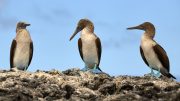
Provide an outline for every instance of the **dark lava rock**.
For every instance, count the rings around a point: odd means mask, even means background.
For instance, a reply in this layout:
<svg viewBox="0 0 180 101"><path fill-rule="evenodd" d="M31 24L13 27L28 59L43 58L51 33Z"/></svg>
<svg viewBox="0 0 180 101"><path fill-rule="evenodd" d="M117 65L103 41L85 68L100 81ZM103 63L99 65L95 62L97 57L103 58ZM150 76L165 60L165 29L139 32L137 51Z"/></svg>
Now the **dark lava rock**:
<svg viewBox="0 0 180 101"><path fill-rule="evenodd" d="M68 85L65 85L63 89L67 92L66 93L65 97L66 99L70 99L71 96L75 90L72 86Z"/></svg>
<svg viewBox="0 0 180 101"><path fill-rule="evenodd" d="M114 94L114 93L116 90L116 84L114 83L105 83L107 84L103 84L100 86L98 91L102 93L104 95L110 95Z"/></svg>
<svg viewBox="0 0 180 101"><path fill-rule="evenodd" d="M65 71L61 72L64 74L70 76L80 76L79 71L81 70L77 68L72 68L74 69L69 69Z"/></svg>
<svg viewBox="0 0 180 101"><path fill-rule="evenodd" d="M78 69L74 68L75 69L69 69L65 71L61 72L56 70L48 71L38 71L34 73L27 72L21 71L14 72L10 71L4 71L0 72L0 101L58 101L67 101L65 100L72 101L180 101L180 83L170 79L162 77L160 78L155 78L147 76L140 77L138 76L125 76L111 77L106 74L93 74L90 72L83 72Z"/></svg>

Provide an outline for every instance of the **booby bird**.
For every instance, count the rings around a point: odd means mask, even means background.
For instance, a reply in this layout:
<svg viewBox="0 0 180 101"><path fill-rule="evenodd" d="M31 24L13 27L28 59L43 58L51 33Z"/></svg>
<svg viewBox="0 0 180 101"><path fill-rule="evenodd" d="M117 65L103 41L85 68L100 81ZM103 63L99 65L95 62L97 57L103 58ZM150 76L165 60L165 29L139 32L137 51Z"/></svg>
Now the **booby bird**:
<svg viewBox="0 0 180 101"><path fill-rule="evenodd" d="M101 42L99 38L95 35L94 30L94 26L92 22L90 20L86 19L83 19L79 20L79 21L75 31L70 38L70 42L72 40L77 33L81 31L81 33L80 37L78 41L78 46L80 55L85 64L85 67L81 70L85 71L90 70L94 73L100 73L102 72L100 68L99 67L101 56L102 47L101 46Z"/></svg>
<svg viewBox="0 0 180 101"><path fill-rule="evenodd" d="M151 73L150 73L151 75L156 77L160 77L161 74L169 78L171 78L171 77L175 79L176 79L170 72L169 74L170 69L170 65L168 57L166 51L154 40L153 39L155 35L155 28L153 24L149 22L144 22L144 23L134 27L130 27L126 29L132 30L130 29L136 29L143 30L146 32L142 35L141 40L140 50L141 56L143 59L146 65L150 67L151 69ZM158 72L156 75L153 71L153 70L157 70Z"/></svg>
<svg viewBox="0 0 180 101"><path fill-rule="evenodd" d="M31 62L33 54L33 43L31 39L31 37L27 29L25 28L28 26L29 26L31 25L24 22L18 22L16 28L16 36L13 40L11 45L10 56L10 66L13 71L22 70L27 70L27 69Z"/></svg>

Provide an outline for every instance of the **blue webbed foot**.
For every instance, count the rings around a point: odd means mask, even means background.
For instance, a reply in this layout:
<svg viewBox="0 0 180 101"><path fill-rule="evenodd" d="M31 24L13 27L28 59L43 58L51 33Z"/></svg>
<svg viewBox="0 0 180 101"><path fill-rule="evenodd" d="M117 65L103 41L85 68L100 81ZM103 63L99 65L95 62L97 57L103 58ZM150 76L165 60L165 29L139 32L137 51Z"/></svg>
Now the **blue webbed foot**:
<svg viewBox="0 0 180 101"><path fill-rule="evenodd" d="M159 78L161 76L160 69L159 69L157 73L158 74L154 74L155 77Z"/></svg>
<svg viewBox="0 0 180 101"><path fill-rule="evenodd" d="M96 64L95 65L93 69L88 68L88 66L86 66L80 70L84 72L86 71L89 71L95 74L105 73L103 72L98 68Z"/></svg>
<svg viewBox="0 0 180 101"><path fill-rule="evenodd" d="M16 67L14 67L9 70L15 72L21 71Z"/></svg>
<svg viewBox="0 0 180 101"><path fill-rule="evenodd" d="M161 74L159 69L158 72L156 74L154 73L152 68L151 67L151 71L150 75L154 77L158 78L162 75Z"/></svg>
<svg viewBox="0 0 180 101"><path fill-rule="evenodd" d="M102 71L98 69L97 64L95 64L94 68L90 71L95 74L104 73Z"/></svg>
<svg viewBox="0 0 180 101"><path fill-rule="evenodd" d="M151 67L151 72L146 75L148 76L154 76L154 73L152 68Z"/></svg>
<svg viewBox="0 0 180 101"><path fill-rule="evenodd" d="M89 70L87 66L85 66L85 67L80 70L83 71L84 71L84 72Z"/></svg>
<svg viewBox="0 0 180 101"><path fill-rule="evenodd" d="M150 75L153 76L155 75L152 68L151 67L151 71Z"/></svg>
<svg viewBox="0 0 180 101"><path fill-rule="evenodd" d="M103 72L96 68L97 69L92 69L91 72L95 74L98 74L103 73Z"/></svg>

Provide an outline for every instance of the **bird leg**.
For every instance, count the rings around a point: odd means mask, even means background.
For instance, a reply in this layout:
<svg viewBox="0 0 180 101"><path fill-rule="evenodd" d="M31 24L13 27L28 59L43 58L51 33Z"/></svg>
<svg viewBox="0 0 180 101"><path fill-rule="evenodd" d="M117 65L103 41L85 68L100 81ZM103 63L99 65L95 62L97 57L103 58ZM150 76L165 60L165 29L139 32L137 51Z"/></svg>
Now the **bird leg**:
<svg viewBox="0 0 180 101"><path fill-rule="evenodd" d="M25 66L24 71L26 71L28 67L26 67Z"/></svg>
<svg viewBox="0 0 180 101"><path fill-rule="evenodd" d="M158 78L160 77L161 73L160 74L160 69L159 67L158 71L154 76Z"/></svg>
<svg viewBox="0 0 180 101"><path fill-rule="evenodd" d="M151 67L151 71L150 75L153 76L155 75L152 68Z"/></svg>
<svg viewBox="0 0 180 101"><path fill-rule="evenodd" d="M93 70L91 70L92 73L97 74L102 73L102 71L101 71L97 68L97 64L95 64Z"/></svg>
<svg viewBox="0 0 180 101"><path fill-rule="evenodd" d="M150 66L151 72L146 75L149 76L155 77L153 76L155 75L152 68L152 66L151 68Z"/></svg>
<svg viewBox="0 0 180 101"><path fill-rule="evenodd" d="M150 75L154 77L159 78L161 74L160 71L160 69L157 70L159 71L155 74L153 71L153 68L151 68L151 72Z"/></svg>

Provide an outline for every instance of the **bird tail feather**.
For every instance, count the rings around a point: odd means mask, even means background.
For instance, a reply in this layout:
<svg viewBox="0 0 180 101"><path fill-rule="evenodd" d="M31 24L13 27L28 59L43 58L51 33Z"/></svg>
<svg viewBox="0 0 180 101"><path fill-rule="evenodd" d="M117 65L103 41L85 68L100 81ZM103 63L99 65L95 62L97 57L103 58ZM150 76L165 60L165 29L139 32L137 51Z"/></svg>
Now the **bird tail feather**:
<svg viewBox="0 0 180 101"><path fill-rule="evenodd" d="M169 73L167 75L165 75L169 78L173 77L172 78L176 79L176 77Z"/></svg>

